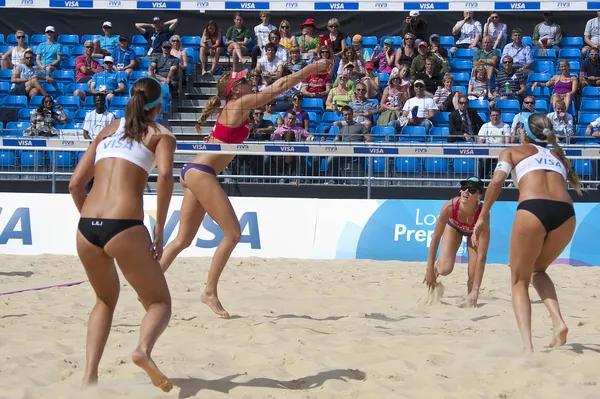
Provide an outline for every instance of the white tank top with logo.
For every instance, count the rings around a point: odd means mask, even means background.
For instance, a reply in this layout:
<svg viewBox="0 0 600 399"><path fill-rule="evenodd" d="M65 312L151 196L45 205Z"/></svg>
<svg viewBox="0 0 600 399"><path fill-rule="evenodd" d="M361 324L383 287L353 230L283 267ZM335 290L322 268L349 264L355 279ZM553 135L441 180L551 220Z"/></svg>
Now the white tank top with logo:
<svg viewBox="0 0 600 399"><path fill-rule="evenodd" d="M567 170L561 161L553 155L553 154L549 149L532 144L537 149L537 153L524 159L515 166L511 173L513 181L518 187L520 179L529 172L537 170L542 170L554 172L561 174L561 175L566 182L567 178Z"/></svg>

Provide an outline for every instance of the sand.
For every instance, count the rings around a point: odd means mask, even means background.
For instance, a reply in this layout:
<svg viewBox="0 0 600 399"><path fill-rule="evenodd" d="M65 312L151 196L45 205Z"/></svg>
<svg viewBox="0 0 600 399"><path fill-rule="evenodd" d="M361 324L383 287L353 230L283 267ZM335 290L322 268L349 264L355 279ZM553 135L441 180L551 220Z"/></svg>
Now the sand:
<svg viewBox="0 0 600 399"><path fill-rule="evenodd" d="M520 356L520 341L510 302L509 271L505 265L487 265L479 308L465 308L466 266L458 264L452 275L440 279L446 292L433 306L417 305L426 290L422 283L425 265L416 263L361 261L318 261L250 258L230 260L219 287L224 306L235 316L228 320L217 317L199 301L210 259L178 259L167 273L173 300L173 315L169 326L154 350L154 360L177 386L167 395L153 387L144 373L130 362L130 354L135 345L143 310L125 279L110 338L100 366L100 386L82 393L78 391L84 367L86 322L95 297L89 284L0 296L0 398L333 398L578 398L600 398L599 354L600 350L600 302L597 296L600 281L598 269L552 266L550 272L556 284L570 333L568 345L552 350L545 347L551 340L551 322L537 294L532 292L535 355L527 357ZM76 257L42 256L1 256L0 286L2 292L86 279L83 270Z"/></svg>

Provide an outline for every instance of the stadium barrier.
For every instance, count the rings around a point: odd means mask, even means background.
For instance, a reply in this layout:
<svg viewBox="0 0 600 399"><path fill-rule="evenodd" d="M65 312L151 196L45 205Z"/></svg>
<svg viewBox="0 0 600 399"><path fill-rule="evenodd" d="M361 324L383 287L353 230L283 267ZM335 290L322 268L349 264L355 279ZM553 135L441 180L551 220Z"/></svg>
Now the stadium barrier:
<svg viewBox="0 0 600 399"><path fill-rule="evenodd" d="M243 237L233 253L233 257L247 257L321 259L365 259L412 261L426 262L429 246L439 211L444 201L438 200L349 200L231 197L241 228ZM0 253L23 255L54 254L59 255L76 255L75 237L79 215L69 195L61 194L24 194L2 193L0 197ZM600 253L596 249L595 239L600 235L600 203L576 203L577 226L573 240L556 262L580 266L600 265ZM491 212L491 240L487 260L489 264L508 263L510 233L517 206L516 202L497 202ZM211 256L224 234L211 218L206 216L192 244L179 256L188 257ZM178 230L181 196L173 196L164 231L164 245L174 239ZM156 212L156 196L148 195L144 197L145 224L152 233ZM459 262L466 262L466 240L456 256Z"/></svg>
<svg viewBox="0 0 600 399"><path fill-rule="evenodd" d="M223 1L201 0L177 1L166 0L146 1L124 0L0 0L0 7L21 8L97 9L131 9L146 10L150 9L165 10L193 10L202 12L227 10L254 11L264 10L279 11L378 11L382 12L415 10L424 11L463 11L467 10L478 11L532 11L536 10L553 11L572 11L595 10L600 9L600 3L596 2L546 1L542 2L533 0L513 1L436 1L417 2L411 1L405 2L397 0L389 1L374 0L370 1L309 1L299 0L277 1Z"/></svg>

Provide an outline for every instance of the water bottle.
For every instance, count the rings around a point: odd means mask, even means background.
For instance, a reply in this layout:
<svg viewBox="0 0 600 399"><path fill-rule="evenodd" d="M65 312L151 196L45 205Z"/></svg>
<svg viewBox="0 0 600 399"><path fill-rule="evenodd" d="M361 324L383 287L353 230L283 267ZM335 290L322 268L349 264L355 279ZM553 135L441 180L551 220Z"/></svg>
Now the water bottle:
<svg viewBox="0 0 600 399"><path fill-rule="evenodd" d="M509 92L510 90L510 84L511 83L507 82L505 84L505 92Z"/></svg>

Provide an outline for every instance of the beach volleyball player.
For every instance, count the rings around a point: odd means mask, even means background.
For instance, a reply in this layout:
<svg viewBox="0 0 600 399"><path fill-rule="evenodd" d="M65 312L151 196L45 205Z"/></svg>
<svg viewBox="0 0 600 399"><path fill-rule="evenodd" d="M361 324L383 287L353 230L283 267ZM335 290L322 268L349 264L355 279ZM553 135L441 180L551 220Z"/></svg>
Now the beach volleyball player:
<svg viewBox="0 0 600 399"><path fill-rule="evenodd" d="M173 189L173 163L176 141L172 133L154 121L161 114L162 85L154 78L144 78L135 82L131 89L131 98L127 104L124 118L115 120L103 129L84 154L71 179L69 188L75 204L81 215L77 235L77 251L97 298L89 317L86 348L86 363L83 386L95 384L98 378L98 366L110 332L114 312L119 295L120 285L114 262L116 260L123 275L136 292L146 311L141 323L139 341L132 355L133 362L146 371L154 385L166 392L172 390L172 383L159 370L151 358L153 346L168 324L171 314L171 298L164 275L158 262L162 253L163 229ZM157 213L153 243L144 224L143 195L148 176L155 164L158 170L157 191ZM94 182L91 192L87 196L85 186L94 176Z"/></svg>
<svg viewBox="0 0 600 399"><path fill-rule="evenodd" d="M217 176L231 162L235 155L200 153L182 167L180 182L184 190L184 196L180 212L180 221L176 238L166 246L161 261L162 269L166 271L177 255L191 244L197 233L205 214L209 214L222 230L224 234L214 253L208 274L207 284L201 298L216 314L229 318L229 314L223 307L217 295L217 286L219 278L233 250L239 241L241 235L239 223L229 199L217 180ZM288 90L313 74L328 74L332 72L333 62L327 59L321 59L288 76L278 79L258 93L254 93L250 84L246 78L247 70L236 73L225 73L217 83L218 94L210 99L198 122L198 126L205 122L213 113L217 112L221 104L221 100L225 100L226 104L219 115L208 142L215 143L239 144L246 140L249 134L250 123L249 116L251 111L272 101L280 94Z"/></svg>
<svg viewBox="0 0 600 399"><path fill-rule="evenodd" d="M476 306L484 272L490 236L489 229L482 228L479 242L476 247L471 238L475 224L478 220L482 208L481 199L484 189L483 181L476 177L472 177L461 182L460 196L451 199L443 205L437 220L430 246L424 281L430 289L435 289L438 275L447 276L453 271L457 252L462 244L463 237L467 237L468 262L467 298L469 306ZM442 244L439 258L435 260L441 238Z"/></svg>
<svg viewBox="0 0 600 399"><path fill-rule="evenodd" d="M503 150L499 156L499 161L490 184L487 189L486 196L479 219L475 226L474 237L476 243L489 229L489 212L500 192L508 175L512 173L512 179L519 191L518 205L511 233L509 261L511 272L512 296L513 307L522 339L523 353L531 353L533 349L531 329L531 307L529 293L529 283L533 285L549 312L552 320L554 331L550 346L554 347L566 344L568 330L561 314L554 284L546 272L547 268L560 254L572 239L576 224L575 214L572 199L567 190L567 180L581 195L581 185L578 177L557 141L551 120L544 115L535 113L522 113L519 118L518 131L521 135L521 145ZM548 149L548 145L553 146L552 150Z"/></svg>

